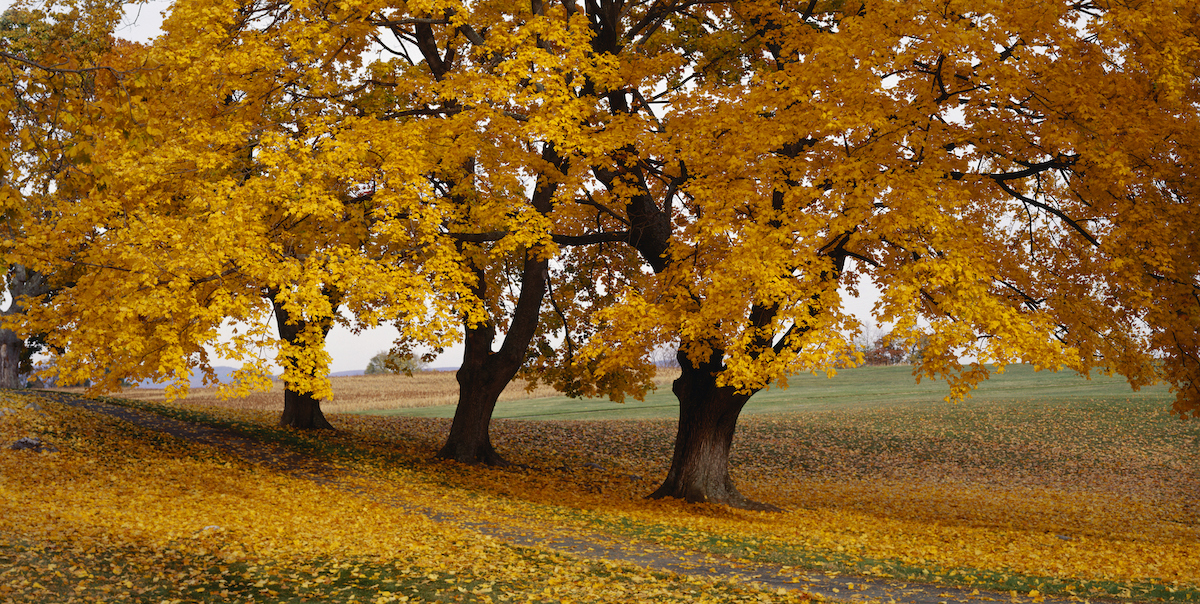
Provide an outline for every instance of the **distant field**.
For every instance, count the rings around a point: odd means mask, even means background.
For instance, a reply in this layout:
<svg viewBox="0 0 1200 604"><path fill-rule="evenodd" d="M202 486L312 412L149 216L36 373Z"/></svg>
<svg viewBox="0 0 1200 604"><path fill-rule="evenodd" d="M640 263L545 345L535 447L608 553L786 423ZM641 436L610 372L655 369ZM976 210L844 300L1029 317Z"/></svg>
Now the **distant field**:
<svg viewBox="0 0 1200 604"><path fill-rule="evenodd" d="M853 410L918 404L950 405L943 401L949 390L944 382L924 380L918 385L911 374L911 366L863 367L839 371L835 377L827 378L824 374L794 376L786 389L774 388L753 395L743 414L755 414L803 411ZM980 403L1006 400L1043 401L1047 404L1065 401L1085 401L1090 399L1160 401L1166 406L1171 396L1164 385L1133 392L1122 377L1093 376L1090 380L1068 372L1034 372L1031 366L1012 366L1002 374L995 374L959 406L968 407ZM661 385L643 401L629 400L621 405L605 399L575 399L559 396L501 399L494 416L499 419L578 420L677 418L677 404L667 377ZM360 412L367 414L441 418L454 417L454 404L414 408L374 408Z"/></svg>
<svg viewBox="0 0 1200 604"><path fill-rule="evenodd" d="M434 406L454 406L457 400L458 386L454 372L429 371L415 373L411 376L389 374L385 375L338 377L331 378L334 392L333 398L322 403L323 410L330 413L358 412L381 409L392 410L404 408ZM277 381L271 391L255 393L245 398L221 399L214 388L194 388L188 393L185 403L239 409L279 411L283 408L283 384ZM523 382L510 385L502 395L502 400L553 396L557 392L548 388L541 388L530 393L525 391ZM166 401L164 389L147 389L139 388L125 391L118 395L124 398L153 401Z"/></svg>
<svg viewBox="0 0 1200 604"><path fill-rule="evenodd" d="M446 417L452 417L458 394L458 385L453 371L426 371L415 373L411 376L389 374L331 378L334 394L333 399L322 402L322 409L328 413L345 413L398 410L407 408L436 407L450 410ZM271 391L255 393L243 398L221 399L214 388L191 388L184 402L188 404L236 409L278 411L283 409L282 383L276 382ZM502 402L555 397L559 394L551 388L543 386L527 392L525 382L517 381L507 387L500 397ZM137 388L115 394L123 398L160 402L166 401L165 389ZM678 374L678 370L667 370L657 381L667 385ZM81 393L84 389L63 389Z"/></svg>
<svg viewBox="0 0 1200 604"><path fill-rule="evenodd" d="M793 376L787 388L773 388L755 394L743 414L865 409L909 405L943 407L948 388L944 382L925 380L918 384L911 375L911 366L860 367L840 371L831 379L822 374ZM436 418L453 418L458 389L454 372L418 372L411 377L400 375L333 377L334 399L321 403L325 412ZM500 419L579 420L642 419L668 419L677 417L677 402L670 387L679 370L664 370L656 380L659 386L642 401L631 400L618 404L606 399L570 399L545 386L526 392L524 381L511 384L501 396L494 418ZM1121 377L1093 376L1090 380L1069 372L1036 372L1029 366L1014 366L984 382L971 398L958 404L965 407L986 402L1010 400L1057 402L1102 399L1109 401L1159 401L1166 406L1171 397L1164 385L1133 392ZM282 387L277 383L272 391L237 399L221 400L212 388L193 388L184 403L238 409L274 411L282 410ZM131 389L118 395L125 398L153 401L166 400L162 389Z"/></svg>

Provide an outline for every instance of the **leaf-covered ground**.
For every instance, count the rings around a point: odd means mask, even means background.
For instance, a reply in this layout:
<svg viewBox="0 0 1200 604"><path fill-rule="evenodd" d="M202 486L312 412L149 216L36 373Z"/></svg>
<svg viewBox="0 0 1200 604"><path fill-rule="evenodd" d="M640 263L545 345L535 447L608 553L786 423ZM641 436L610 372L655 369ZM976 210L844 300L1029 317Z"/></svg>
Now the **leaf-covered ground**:
<svg viewBox="0 0 1200 604"><path fill-rule="evenodd" d="M390 602L423 601L463 602L798 601L806 596L649 572L632 566L585 561L521 547L513 547L395 505L392 500L409 501L435 511L449 497L476 497L481 508L503 509L484 492L477 495L449 483L438 467L407 468L355 448L354 431L323 438L274 430L266 417L237 416L209 417L217 423L233 421L280 452L280 464L249 464L217 447L177 438L75 407L26 395L1 393L0 406L16 411L0 416L0 438L7 446L0 454L0 602L228 602ZM310 455L335 472L326 481L271 468L289 466L291 450ZM58 451L8 450L7 445L32 434ZM336 476L341 463L356 466L344 482Z"/></svg>
<svg viewBox="0 0 1200 604"><path fill-rule="evenodd" d="M178 439L81 409L25 395L3 393L0 406L15 409L0 421L0 601L372 601L789 601L804 594L646 572L632 566L586 561L506 544L428 517L420 511L456 508L530 531L598 532L785 566L950 583L1022 593L1190 600L1200 595L1200 511L1196 503L1200 488L1200 429L1165 416L1161 403L1085 399L1051 406L1041 401L883 408L747 417L735 443L734 477L746 493L789 510L779 515L643 499L665 470L674 429L671 421L543 422L499 421L493 441L524 468L486 469L429 460L448 428L441 419L332 416L339 433L312 435L273 428L273 414L179 406L158 408L162 413L236 429L268 445L263 451L285 451L278 464L253 465L214 446ZM277 468L294 467L297 452L344 476L315 480ZM58 452L12 451L6 446L23 436L38 436ZM33 400L42 410L24 409Z"/></svg>

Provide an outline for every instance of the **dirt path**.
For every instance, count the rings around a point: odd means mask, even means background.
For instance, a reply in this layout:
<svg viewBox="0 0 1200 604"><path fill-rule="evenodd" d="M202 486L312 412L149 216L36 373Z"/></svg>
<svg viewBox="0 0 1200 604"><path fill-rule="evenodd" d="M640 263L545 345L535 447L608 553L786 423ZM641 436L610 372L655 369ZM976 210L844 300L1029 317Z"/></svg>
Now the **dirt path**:
<svg viewBox="0 0 1200 604"><path fill-rule="evenodd" d="M548 526L540 530L524 528L498 520L483 519L468 508L426 507L408 499L390 498L382 502L405 511L478 532L512 545L556 552L586 559L628 563L648 569L687 575L713 577L734 582L755 583L774 588L799 589L825 598L846 601L873 601L918 604L935 604L987 602L1032 602L1031 598L957 587L913 583L819 571L806 571L740 560L701 552L670 549L651 543L571 528ZM257 441L237 432L169 418L147 411L119 406L66 393L45 391L21 391L94 412L107 415L179 438L215 447L251 463L299 478L315 481L367 499L379 500L379 496L362 486L379 479L328 466L285 446ZM1039 602L1079 602L1077 598L1068 599L1038 598Z"/></svg>

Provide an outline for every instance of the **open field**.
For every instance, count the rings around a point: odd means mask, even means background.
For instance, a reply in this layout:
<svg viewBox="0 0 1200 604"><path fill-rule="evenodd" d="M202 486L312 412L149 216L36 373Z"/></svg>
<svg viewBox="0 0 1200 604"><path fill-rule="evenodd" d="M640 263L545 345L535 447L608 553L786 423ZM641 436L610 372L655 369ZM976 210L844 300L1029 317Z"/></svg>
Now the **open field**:
<svg viewBox="0 0 1200 604"><path fill-rule="evenodd" d="M452 407L457 403L458 385L453 371L426 371L415 373L411 376L389 374L331 378L335 397L322 403L322 408L329 413L361 412L420 407ZM255 393L243 398L221 399L214 388L192 388L185 399L188 404L252 410L281 411L283 407L283 392L281 383L276 381L271 391ZM541 386L531 391L527 390L525 382L515 382L507 387L499 399L504 402L553 397L559 394L552 388ZM167 401L164 389L137 388L127 390L116 395L124 398L163 402ZM678 370L667 370L655 381L666 385L678 375ZM84 388L63 390L82 394Z"/></svg>
<svg viewBox="0 0 1200 604"><path fill-rule="evenodd" d="M823 374L793 376L787 389L773 388L757 393L744 410L744 414L781 413L796 411L847 410L912 403L941 403L948 390L944 383L926 380L916 384L909 366L865 367L842 371L830 379ZM453 418L458 389L454 371L428 371L407 375L381 375L332 378L334 397L321 403L325 412ZM512 383L502 394L494 416L499 419L636 419L675 418L676 402L670 387L679 369L661 369L655 381L658 388L641 401L630 399L620 404L604 399L570 399L546 386L527 391L524 382ZM1097 375L1088 380L1072 373L1035 372L1028 366L1014 366L986 381L965 404L999 400L1042 399L1053 401L1118 396L1142 400L1163 398L1165 387L1153 387L1132 393L1121 377ZM253 410L282 411L282 387L278 381L270 392L254 393L247 397L222 400L214 388L193 388L183 402L187 404ZM124 398L166 403L165 390L138 388L114 395ZM81 394L84 389L64 389Z"/></svg>
<svg viewBox="0 0 1200 604"><path fill-rule="evenodd" d="M912 376L910 365L882 367L864 367L840 371L831 379L824 374L793 376L787 389L773 388L756 393L744 409L743 414L786 413L798 411L857 411L870 408L883 408L916 403L933 405L934 409L947 409L944 398L949 391L945 383L926 380L918 384ZM971 398L951 407L1006 400L1040 400L1052 405L1062 401L1077 401L1099 397L1138 400L1162 400L1168 395L1161 385L1133 393L1121 377L1097 375L1088 380L1073 373L1036 372L1029 366L1013 366L983 383ZM677 369L658 378L659 387L642 401L629 400L619 404L603 399L572 399L553 393L549 396L501 399L494 417L510 419L568 419L577 420L677 418L677 404L669 383L678 373ZM454 412L454 406L413 406L404 408L363 410L372 414L451 418Z"/></svg>
<svg viewBox="0 0 1200 604"><path fill-rule="evenodd" d="M577 421L497 420L492 437L501 452L525 466L498 470L429 460L449 428L445 418L332 414L337 433L311 434L275 428L273 412L128 401L164 414L228 428L355 476L361 488L352 492L231 457L217 448L158 435L71 407L45 402L45 415L23 410L26 395L4 394L0 404L20 411L0 419L0 442L35 433L60 448L56 454L0 450L0 601L186 601L703 601L786 601L804 597L740 584L702 582L509 546L386 503L394 497L436 509L458 508L526 530L575 534L595 532L748 561L1011 591L1038 600L1048 594L1182 601L1200 599L1200 424L1168 417L1169 396L1162 388L1133 393L1111 381L1072 382L1070 376L1012 372L957 406L942 402L940 385L913 387L903 367L845 371L836 379L759 395L739 428L731 461L734 478L745 493L788 510L774 514L642 499L661 479L669 462L675 421L668 419ZM526 401L522 412L546 412L545 401Z"/></svg>

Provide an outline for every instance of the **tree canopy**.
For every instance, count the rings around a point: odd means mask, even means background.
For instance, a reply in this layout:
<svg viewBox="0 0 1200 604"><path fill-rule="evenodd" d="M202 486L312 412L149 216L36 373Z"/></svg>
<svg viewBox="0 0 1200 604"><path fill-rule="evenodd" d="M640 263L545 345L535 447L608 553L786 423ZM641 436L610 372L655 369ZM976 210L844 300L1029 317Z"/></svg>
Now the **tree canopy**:
<svg viewBox="0 0 1200 604"><path fill-rule="evenodd" d="M1044 368L1120 373L1135 387L1165 379L1177 393L1176 413L1200 415L1200 244L1194 226L1200 12L1182 0L1139 3L891 0L766 2L463 2L303 4L177 0L158 39L147 46L111 41L111 10L42 21L90 24L80 40L109 40L84 53L44 44L33 54L6 38L5 171L9 260L61 278L56 295L7 323L45 337L71 376L178 377L209 361L206 347L249 363L244 376L259 377L277 349L289 388L316 400L329 394L324 337L333 323L401 325L402 347L446 345L461 332L480 354L459 378L479 389L475 427L491 418L487 394L519 370L574 394L642 395L649 384L654 350L679 348L681 419L675 461L660 494L744 505L724 467L738 415L750 395L791 375L862 362L852 340L858 326L841 299L869 281L883 293L874 313L898 346L921 349L914 373L949 380L951 396L962 397L996 365L1024 362ZM454 458L490 459L485 432ZM220 329L231 322L250 327L221 340ZM497 328L511 329L499 351L492 350ZM263 321L273 314L280 324L275 339Z"/></svg>

